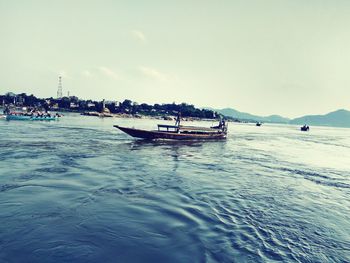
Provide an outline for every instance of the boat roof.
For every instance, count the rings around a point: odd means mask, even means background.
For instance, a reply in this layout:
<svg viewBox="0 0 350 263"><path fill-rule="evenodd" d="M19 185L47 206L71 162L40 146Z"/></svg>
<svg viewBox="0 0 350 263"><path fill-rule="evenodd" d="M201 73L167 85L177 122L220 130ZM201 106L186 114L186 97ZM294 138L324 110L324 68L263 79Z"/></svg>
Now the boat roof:
<svg viewBox="0 0 350 263"><path fill-rule="evenodd" d="M209 131L214 131L219 130L221 129L204 127L188 126L180 126L180 128L179 126L180 130L194 130Z"/></svg>

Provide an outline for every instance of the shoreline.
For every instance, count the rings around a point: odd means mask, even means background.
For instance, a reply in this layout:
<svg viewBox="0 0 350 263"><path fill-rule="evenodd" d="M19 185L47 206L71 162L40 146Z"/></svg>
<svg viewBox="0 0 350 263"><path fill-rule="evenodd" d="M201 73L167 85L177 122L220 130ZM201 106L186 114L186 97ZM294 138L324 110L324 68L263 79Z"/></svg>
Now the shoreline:
<svg viewBox="0 0 350 263"><path fill-rule="evenodd" d="M120 118L141 119L153 119L160 120L175 121L177 117L178 116L172 115L148 115L140 114L118 113L99 112L95 111L80 111L64 109L51 109L47 112L54 112L63 113L73 113L78 114L82 116L96 117L103 118ZM182 117L181 120L184 121L215 121L220 120L216 118L211 119L195 117ZM4 107L0 106L0 111L3 111ZM15 108L21 109L24 107L17 107ZM5 114L0 114L1 116Z"/></svg>
<svg viewBox="0 0 350 263"><path fill-rule="evenodd" d="M89 112L82 112L84 113L79 112L69 111L71 113L78 113L83 116L95 117L104 118L120 118L141 119L146 119L159 120L172 121L176 121L177 116L170 115L158 116L160 115L155 116L138 114L117 113L109 113ZM209 121L213 122L214 121L218 121L218 119L210 119L194 117L182 117L181 120L184 121Z"/></svg>

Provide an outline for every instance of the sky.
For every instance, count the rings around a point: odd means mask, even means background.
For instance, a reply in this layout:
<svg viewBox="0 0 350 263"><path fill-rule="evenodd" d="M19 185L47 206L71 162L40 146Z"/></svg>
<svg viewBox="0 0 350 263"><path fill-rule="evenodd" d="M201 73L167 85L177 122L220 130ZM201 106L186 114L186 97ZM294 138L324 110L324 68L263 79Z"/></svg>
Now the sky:
<svg viewBox="0 0 350 263"><path fill-rule="evenodd" d="M322 114L342 108L350 109L350 1L334 0L230 0L226 1L188 0L170 1L164 0L132 1L102 0L94 1L0 0L0 95L9 91L17 93L23 92L41 97L56 97L59 75L62 76L64 96L68 92L83 99L102 99L122 101L127 98L140 103L190 103L198 107L231 108L259 115L279 114L286 117L296 117L307 114Z"/></svg>

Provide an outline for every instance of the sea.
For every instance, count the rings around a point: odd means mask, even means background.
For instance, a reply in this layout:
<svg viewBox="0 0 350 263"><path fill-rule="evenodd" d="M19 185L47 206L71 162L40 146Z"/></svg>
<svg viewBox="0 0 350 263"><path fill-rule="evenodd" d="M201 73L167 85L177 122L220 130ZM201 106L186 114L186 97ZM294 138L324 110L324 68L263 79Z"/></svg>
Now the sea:
<svg viewBox="0 0 350 263"><path fill-rule="evenodd" d="M157 123L170 123L162 120L88 117L75 114L67 114L58 121L45 122L27 121L7 121L0 118L0 263L101 262L331 262L350 262L350 129L311 126L309 132L301 132L300 127L291 125L264 124L260 127L247 123L229 123L228 140L207 142L145 141L133 138L112 127L116 125L149 129L155 128ZM188 122L188 124L210 127L215 122Z"/></svg>

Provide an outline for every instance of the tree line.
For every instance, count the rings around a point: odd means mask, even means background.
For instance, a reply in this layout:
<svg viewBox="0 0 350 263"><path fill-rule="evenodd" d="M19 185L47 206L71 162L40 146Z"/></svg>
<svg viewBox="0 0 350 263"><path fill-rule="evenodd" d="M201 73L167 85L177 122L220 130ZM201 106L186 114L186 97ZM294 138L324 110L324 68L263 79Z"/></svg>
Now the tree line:
<svg viewBox="0 0 350 263"><path fill-rule="evenodd" d="M18 94L8 93L4 95L0 95L0 101L4 105L9 105L39 108L47 110L58 110L82 112L87 111L93 111L102 112L106 107L111 113L130 114L136 115L134 114L153 116L176 115L179 111L183 117L190 117L212 119L220 117L218 113L208 109L200 109L191 104L185 103L176 104L176 103L155 104L139 103L126 99L122 102L109 102L89 100L82 100L75 96L65 97L59 99L55 98L38 98L32 94L33 95L28 95L25 93Z"/></svg>

